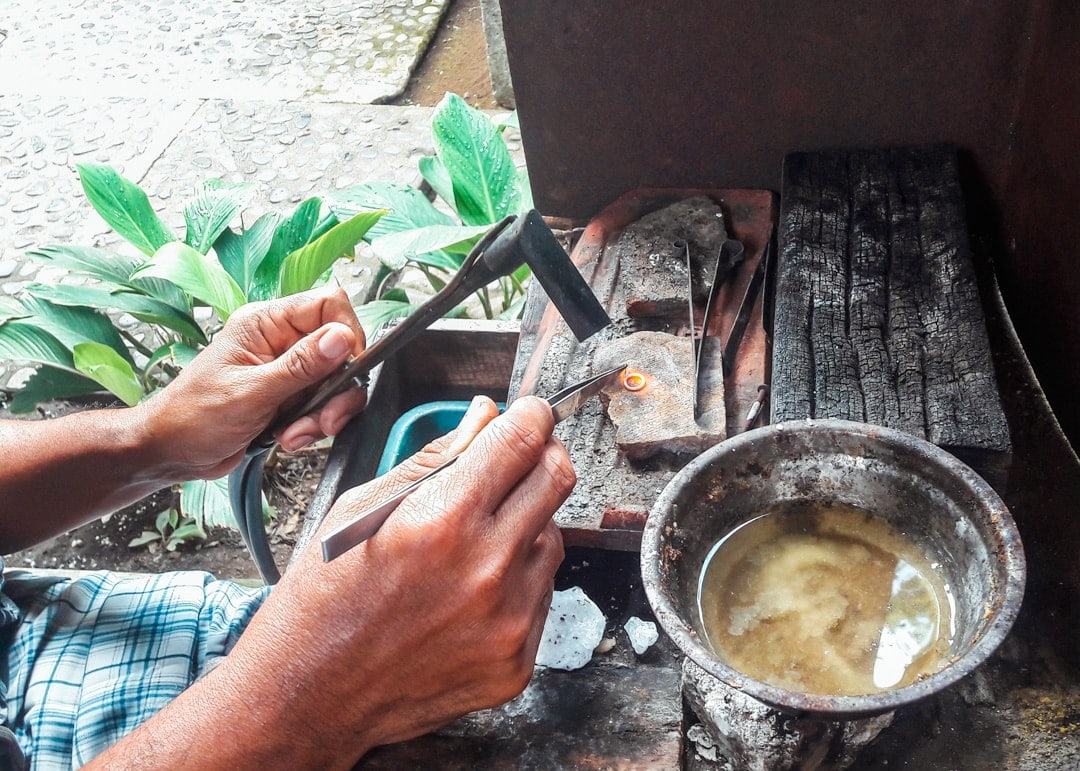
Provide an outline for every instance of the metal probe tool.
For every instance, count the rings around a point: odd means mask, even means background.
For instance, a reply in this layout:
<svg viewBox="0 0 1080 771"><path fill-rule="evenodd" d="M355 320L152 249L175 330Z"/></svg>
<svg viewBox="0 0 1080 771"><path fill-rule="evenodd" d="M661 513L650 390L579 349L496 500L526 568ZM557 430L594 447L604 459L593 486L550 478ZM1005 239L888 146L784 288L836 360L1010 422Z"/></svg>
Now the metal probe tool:
<svg viewBox="0 0 1080 771"><path fill-rule="evenodd" d="M323 538L321 543L324 562L329 562L374 535L402 501L427 481L455 463L460 456L454 456L442 464ZM573 414L591 398L617 379L627 366L621 365L563 389L548 399L556 425Z"/></svg>

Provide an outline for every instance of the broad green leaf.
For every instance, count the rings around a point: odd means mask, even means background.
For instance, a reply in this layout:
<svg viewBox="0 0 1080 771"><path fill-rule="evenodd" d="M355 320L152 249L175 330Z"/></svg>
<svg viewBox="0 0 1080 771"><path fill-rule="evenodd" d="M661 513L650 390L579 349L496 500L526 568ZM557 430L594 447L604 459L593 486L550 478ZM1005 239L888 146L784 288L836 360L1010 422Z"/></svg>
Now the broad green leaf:
<svg viewBox="0 0 1080 771"><path fill-rule="evenodd" d="M457 206L454 195L453 182L449 172L439 158L432 156L422 156L418 163L418 168L422 176L436 193L440 197L456 212Z"/></svg>
<svg viewBox="0 0 1080 771"><path fill-rule="evenodd" d="M401 269L410 261L454 272L461 266L462 257L468 253L482 234L490 230L489 226L473 226L469 227L436 225L406 231L381 237L372 241L372 249L384 264L393 269Z"/></svg>
<svg viewBox="0 0 1080 771"><path fill-rule="evenodd" d="M0 360L8 360L32 362L54 366L73 372L75 371L71 351L60 342L56 337L35 324L22 321L10 321L0 325Z"/></svg>
<svg viewBox="0 0 1080 771"><path fill-rule="evenodd" d="M229 224L242 211L255 187L251 184L225 185L219 180L203 182L202 187L184 209L184 215L187 229L185 239L187 244L205 255Z"/></svg>
<svg viewBox="0 0 1080 771"><path fill-rule="evenodd" d="M189 364L198 353L198 349L179 343L171 343L156 350L149 358L143 369L148 372L159 363L165 363L173 365L180 370Z"/></svg>
<svg viewBox="0 0 1080 771"><path fill-rule="evenodd" d="M127 283L135 269L142 263L143 259L91 247L60 245L51 245L29 252L28 256L33 260L65 268L76 273L94 278L108 285L120 286Z"/></svg>
<svg viewBox="0 0 1080 771"><path fill-rule="evenodd" d="M96 279L107 289L126 288L145 293L183 312L190 312L191 302L174 284L156 279L133 279L132 275L138 267L144 263L144 258L118 254L90 247L55 245L30 252L29 256L39 262L46 262Z"/></svg>
<svg viewBox="0 0 1080 771"><path fill-rule="evenodd" d="M368 183L350 187L336 193L328 203L331 210L340 218L344 219L365 211L386 210L386 214L365 234L365 240L370 241L388 234L430 225L455 225L455 221L451 216L437 209L419 189L396 183Z"/></svg>
<svg viewBox="0 0 1080 771"><path fill-rule="evenodd" d="M534 201L531 189L531 183L529 177L527 168L523 166L516 170L517 178L517 185L519 197L516 210L520 213L524 213L534 208Z"/></svg>
<svg viewBox="0 0 1080 771"><path fill-rule="evenodd" d="M356 308L356 316L370 339L381 326L394 319L407 317L419 306L412 304L406 299L399 299L405 295L401 292L400 296L392 297L392 293L387 293L384 299L374 300Z"/></svg>
<svg viewBox="0 0 1080 771"><path fill-rule="evenodd" d="M281 268L279 295L284 296L306 290L312 287L319 277L341 257L351 256L356 245L386 211L377 211L358 214L334 227L317 239L287 256Z"/></svg>
<svg viewBox="0 0 1080 771"><path fill-rule="evenodd" d="M110 227L146 255L154 254L161 246L176 239L168 228L157 216L143 190L121 176L109 166L90 164L78 164L77 168L82 186L89 202Z"/></svg>
<svg viewBox="0 0 1080 771"><path fill-rule="evenodd" d="M174 551L182 544L189 540L195 539L204 540L208 537L204 530L196 524L190 523L176 528L170 535L165 546L167 551Z"/></svg>
<svg viewBox="0 0 1080 771"><path fill-rule="evenodd" d="M129 406L137 405L143 396L143 389L136 376L131 364L122 358L112 349L106 345L94 342L76 344L73 351L75 367L88 377L99 383Z"/></svg>
<svg viewBox="0 0 1080 771"><path fill-rule="evenodd" d="M13 298L0 296L0 325L10 320L24 318L30 315L26 308Z"/></svg>
<svg viewBox="0 0 1080 771"><path fill-rule="evenodd" d="M136 272L136 276L163 278L175 284L184 291L212 307L224 322L233 311L246 302L243 292L230 275L213 259L180 242L172 242L164 246L156 253Z"/></svg>
<svg viewBox="0 0 1080 771"><path fill-rule="evenodd" d="M32 294L23 298L22 302L27 309L32 312L37 323L46 331L54 335L65 347L72 349L80 342L94 342L106 345L129 363L133 363L131 356L117 329L106 315L90 307L75 305L57 304Z"/></svg>
<svg viewBox="0 0 1080 771"><path fill-rule="evenodd" d="M252 300L264 300L273 298L280 285L279 280L282 264L288 255L311 242L316 228L320 221L321 198L310 198L300 204L293 215L281 222L276 229L269 250L257 269L255 279L248 295Z"/></svg>
<svg viewBox="0 0 1080 771"><path fill-rule="evenodd" d="M228 477L213 480L195 480L184 483L181 488L181 507L184 514L202 527L225 527L236 529L236 524L228 493ZM264 499L264 518L266 514L266 503Z"/></svg>
<svg viewBox="0 0 1080 771"><path fill-rule="evenodd" d="M175 511L172 509L167 509L158 513L155 520L155 528L159 533L163 534L170 525L170 521L175 517Z"/></svg>
<svg viewBox="0 0 1080 771"><path fill-rule="evenodd" d="M460 97L454 94L447 94L436 108L432 121L432 136L437 156L445 167L453 183L453 199L457 213L464 223L472 225L494 224L507 215L518 213L520 204L517 170L502 137L488 117L470 106Z"/></svg>
<svg viewBox="0 0 1080 771"><path fill-rule="evenodd" d="M111 309L129 313L140 321L158 325L174 331L186 338L203 344L207 342L206 335L192 316L158 299L131 291L107 291L98 287L65 285L51 286L32 284L25 290L31 295L42 298L58 305L78 305L101 309Z"/></svg>
<svg viewBox="0 0 1080 771"><path fill-rule="evenodd" d="M183 314L190 314L193 306L193 299L178 286L167 280L157 278L133 276L128 283L128 288L145 294L173 307Z"/></svg>
<svg viewBox="0 0 1080 771"><path fill-rule="evenodd" d="M316 224L309 239L309 243L323 236L330 230L338 225L342 222L333 211L328 211L322 215Z"/></svg>
<svg viewBox="0 0 1080 771"><path fill-rule="evenodd" d="M128 548L135 549L161 540L161 535L154 531L144 530L141 535L131 540L128 544Z"/></svg>
<svg viewBox="0 0 1080 771"><path fill-rule="evenodd" d="M102 388L98 383L73 371L42 365L37 371L14 396L9 406L12 413L17 414L32 412L39 403L55 399L67 399L101 392Z"/></svg>
<svg viewBox="0 0 1080 771"><path fill-rule="evenodd" d="M219 262L236 281L248 298L252 300L251 292L257 269L269 251L274 234L284 217L276 212L267 212L258 218L250 228L238 234L229 229L224 230L213 245Z"/></svg>

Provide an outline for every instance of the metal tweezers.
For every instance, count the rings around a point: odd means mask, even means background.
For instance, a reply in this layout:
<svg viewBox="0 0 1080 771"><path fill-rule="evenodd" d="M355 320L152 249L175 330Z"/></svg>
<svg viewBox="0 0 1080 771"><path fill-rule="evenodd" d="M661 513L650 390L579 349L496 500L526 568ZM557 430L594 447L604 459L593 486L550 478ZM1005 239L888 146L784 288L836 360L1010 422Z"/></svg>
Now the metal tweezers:
<svg viewBox="0 0 1080 771"><path fill-rule="evenodd" d="M427 481L455 463L460 456L455 456L324 537L321 542L324 562L329 562L374 535L404 499ZM591 398L617 379L625 369L625 364L571 385L548 398L556 425L573 414Z"/></svg>
<svg viewBox="0 0 1080 771"><path fill-rule="evenodd" d="M696 293L695 274L688 240L682 239L675 242L676 249L683 250L688 279L688 287L689 325L693 363L693 386L692 399L694 420L697 421L702 415L701 393L702 367L710 319L713 313L714 302L719 288L722 267L733 265L739 258L745 247L741 242L729 238L723 242L707 292L707 300L703 315L700 334L697 331L694 300Z"/></svg>

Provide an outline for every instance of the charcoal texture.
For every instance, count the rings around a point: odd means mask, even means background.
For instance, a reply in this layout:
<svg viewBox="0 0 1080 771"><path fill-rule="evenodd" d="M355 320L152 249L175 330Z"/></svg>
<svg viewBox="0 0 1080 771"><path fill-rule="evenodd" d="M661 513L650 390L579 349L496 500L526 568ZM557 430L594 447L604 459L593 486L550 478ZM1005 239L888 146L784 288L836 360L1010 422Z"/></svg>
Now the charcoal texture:
<svg viewBox="0 0 1080 771"><path fill-rule="evenodd" d="M997 386L968 234L956 152L946 144L866 150L838 150L791 154L785 159L779 230L779 251L774 314L772 421L811 418L843 418L896 428L922 437L996 473L1009 460L1010 437Z"/></svg>

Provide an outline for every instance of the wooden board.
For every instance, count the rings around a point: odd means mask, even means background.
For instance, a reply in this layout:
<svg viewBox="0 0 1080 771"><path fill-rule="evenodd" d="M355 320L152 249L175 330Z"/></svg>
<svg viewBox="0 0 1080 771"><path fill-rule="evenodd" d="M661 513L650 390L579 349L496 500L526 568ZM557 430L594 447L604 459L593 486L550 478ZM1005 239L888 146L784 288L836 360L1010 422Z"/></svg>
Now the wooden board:
<svg viewBox="0 0 1080 771"><path fill-rule="evenodd" d="M1001 405L969 243L955 151L944 144L871 150L840 150L791 154L785 159L780 219L773 350L772 421L811 418L843 418L892 427L920 436L956 454L993 483L1003 484L1011 453L1009 431Z"/></svg>

